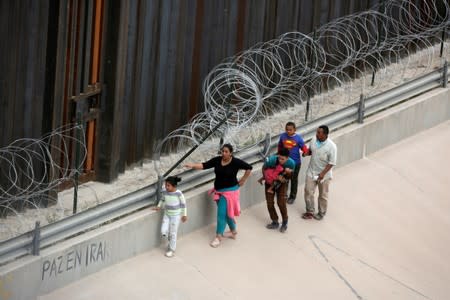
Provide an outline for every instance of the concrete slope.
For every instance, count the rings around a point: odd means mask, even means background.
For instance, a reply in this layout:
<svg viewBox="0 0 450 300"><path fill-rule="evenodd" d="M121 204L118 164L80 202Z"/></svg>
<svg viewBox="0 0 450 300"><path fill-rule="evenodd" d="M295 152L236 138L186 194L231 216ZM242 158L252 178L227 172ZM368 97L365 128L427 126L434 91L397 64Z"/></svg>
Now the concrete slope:
<svg viewBox="0 0 450 300"><path fill-rule="evenodd" d="M299 215L305 210L302 198L288 208L290 217L288 232L284 233L264 229L268 219L265 204L259 204L244 211L238 221L239 231L238 240L226 239L218 249L207 246L214 233L214 227L210 226L187 235L179 240L176 256L170 259L164 257L162 247L127 260L39 298L43 300L69 299L450 299L450 121L440 125L398 143L361 160L337 169L332 184L328 214L322 221L302 220Z"/></svg>

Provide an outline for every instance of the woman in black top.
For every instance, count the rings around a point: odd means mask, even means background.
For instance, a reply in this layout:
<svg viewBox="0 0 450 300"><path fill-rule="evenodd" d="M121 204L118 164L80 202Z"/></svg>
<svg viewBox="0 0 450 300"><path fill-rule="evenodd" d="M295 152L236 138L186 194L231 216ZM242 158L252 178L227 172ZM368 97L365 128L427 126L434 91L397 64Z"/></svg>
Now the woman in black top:
<svg viewBox="0 0 450 300"><path fill-rule="evenodd" d="M206 169L213 168L216 176L214 182L215 198L218 207L217 216L217 223L216 236L210 245L213 247L218 247L223 237L226 224L230 227L231 235L230 237L234 239L237 233L234 216L238 216L240 212L239 203L239 187L244 185L251 172L252 166L240 159L234 157L232 156L233 148L230 144L224 144L221 149L221 156L215 157L204 163L189 163L184 166L195 169ZM244 175L239 181L237 178L237 174L240 169L246 170Z"/></svg>

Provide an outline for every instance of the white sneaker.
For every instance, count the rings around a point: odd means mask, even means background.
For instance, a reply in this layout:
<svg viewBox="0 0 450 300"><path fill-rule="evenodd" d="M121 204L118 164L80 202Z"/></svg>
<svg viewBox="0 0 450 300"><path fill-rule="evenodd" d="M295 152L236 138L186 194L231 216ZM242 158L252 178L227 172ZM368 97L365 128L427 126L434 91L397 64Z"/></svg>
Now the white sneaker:
<svg viewBox="0 0 450 300"><path fill-rule="evenodd" d="M174 251L170 250L168 250L165 254L165 256L170 258L174 256Z"/></svg>
<svg viewBox="0 0 450 300"><path fill-rule="evenodd" d="M216 248L220 245L221 242L219 238L216 237L210 244L211 247Z"/></svg>

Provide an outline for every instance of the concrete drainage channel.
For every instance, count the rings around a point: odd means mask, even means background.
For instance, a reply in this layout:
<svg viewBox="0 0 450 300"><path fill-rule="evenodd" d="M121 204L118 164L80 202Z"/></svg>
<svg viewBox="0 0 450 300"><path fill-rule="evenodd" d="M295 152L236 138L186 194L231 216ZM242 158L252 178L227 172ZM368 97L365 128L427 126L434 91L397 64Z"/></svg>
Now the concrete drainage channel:
<svg viewBox="0 0 450 300"><path fill-rule="evenodd" d="M39 295L43 295L111 265L160 245L159 234L160 214L154 213L147 208L156 202L157 183L147 187L62 220L0 243L0 295L10 295L9 299L34 299ZM438 89L447 86L449 71L444 67L426 75L370 98L361 97L360 102L303 125L298 128L306 140L310 139L319 125L328 124L333 131L332 138L337 144L340 151L338 158L338 167L350 163L420 131L431 127L450 119L450 89ZM214 179L213 171L188 171L183 173L183 184L179 186L185 193L188 200L190 221L181 228L180 236L212 223L214 219L214 206L206 195L208 185L204 185ZM264 198L262 190L253 178L242 188L242 209L261 202ZM277 137L272 137L272 141L246 152L242 152L237 155L252 164L259 164L262 159L261 153L267 153L276 147ZM305 168L302 168L299 180L303 182Z"/></svg>
<svg viewBox="0 0 450 300"><path fill-rule="evenodd" d="M30 254L39 255L41 249L49 246L78 234L95 228L102 224L121 217L154 204L156 201L157 183L97 206L67 218L42 227L36 226L35 230L0 243L0 264L3 265L14 259ZM298 129L307 141L314 135L316 128L322 124L327 124L333 130L355 122L364 123L364 118L387 108L436 88L447 86L450 73L446 63L444 67L392 89L366 99L362 94L359 102L328 115L302 125ZM199 172L188 171L181 174L184 183L179 187L184 191L188 191L194 187L206 182L213 180L213 174L211 170ZM266 144L263 152L257 149L239 154L240 157L252 164L262 161L261 154L276 148L277 137L272 137L272 144Z"/></svg>

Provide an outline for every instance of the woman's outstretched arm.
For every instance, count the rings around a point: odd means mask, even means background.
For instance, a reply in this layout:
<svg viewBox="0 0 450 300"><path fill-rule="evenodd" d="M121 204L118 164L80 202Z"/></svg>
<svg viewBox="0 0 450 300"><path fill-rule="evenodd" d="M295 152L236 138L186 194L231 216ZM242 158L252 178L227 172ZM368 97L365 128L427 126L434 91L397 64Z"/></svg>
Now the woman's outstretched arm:
<svg viewBox="0 0 450 300"><path fill-rule="evenodd" d="M184 165L185 167L194 169L199 170L203 169L203 163L188 163Z"/></svg>

